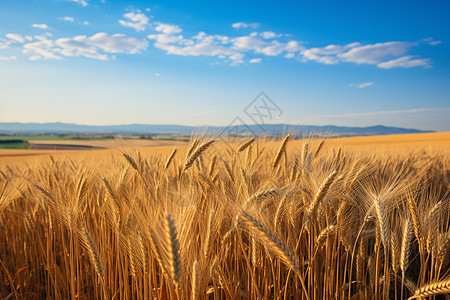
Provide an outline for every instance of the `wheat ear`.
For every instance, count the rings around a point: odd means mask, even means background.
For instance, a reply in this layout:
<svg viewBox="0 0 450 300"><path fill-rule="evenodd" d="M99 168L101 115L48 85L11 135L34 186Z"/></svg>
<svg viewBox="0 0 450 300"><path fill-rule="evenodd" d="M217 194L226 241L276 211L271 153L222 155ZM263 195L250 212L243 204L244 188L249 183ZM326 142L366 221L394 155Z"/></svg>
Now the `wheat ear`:
<svg viewBox="0 0 450 300"><path fill-rule="evenodd" d="M260 223L248 213L242 210L241 214L242 218L247 222L250 228L252 228L265 243L275 253L290 267L296 272L299 273L298 265L290 249L269 230L265 226Z"/></svg>
<svg viewBox="0 0 450 300"><path fill-rule="evenodd" d="M243 151L249 147L256 139L254 138L250 138L250 139L243 143L239 148L237 152L239 153Z"/></svg>
<svg viewBox="0 0 450 300"><path fill-rule="evenodd" d="M301 276L299 268L295 258L290 249L264 226L255 219L249 214L242 210L241 214L242 218L248 223L249 227L253 229L271 250L283 261L292 269L297 273L299 279L304 293L307 300L310 300L304 281Z"/></svg>
<svg viewBox="0 0 450 300"><path fill-rule="evenodd" d="M287 144L291 137L291 136L289 133L283 140L279 148L272 165L273 169L275 169L279 163L281 159L282 156L286 150Z"/></svg>
<svg viewBox="0 0 450 300"><path fill-rule="evenodd" d="M389 224L389 220L387 214L383 205L380 199L376 198L374 202L374 206L381 234L381 240L383 244L383 246L387 249L389 249L390 237Z"/></svg>
<svg viewBox="0 0 450 300"><path fill-rule="evenodd" d="M309 147L308 143L304 143L303 145L302 154L302 161L301 159L302 166L304 166L308 155Z"/></svg>
<svg viewBox="0 0 450 300"><path fill-rule="evenodd" d="M317 191L313 200L310 205L309 210L310 213L312 213L316 210L318 205L320 201L324 198L332 184L337 174L336 170L333 170L327 177L323 182Z"/></svg>
<svg viewBox="0 0 450 300"><path fill-rule="evenodd" d="M200 155L208 149L214 142L214 140L212 140L207 142L206 142L201 145L191 153L187 158L184 165L182 170L183 172L190 168Z"/></svg>
<svg viewBox="0 0 450 300"><path fill-rule="evenodd" d="M197 299L199 284L199 274L198 263L196 259L193 264L192 275L192 281L191 285L192 295L192 300L193 300Z"/></svg>
<svg viewBox="0 0 450 300"><path fill-rule="evenodd" d="M215 155L214 155L211 160L209 167L208 176L211 177L212 177L216 167L217 156Z"/></svg>
<svg viewBox="0 0 450 300"><path fill-rule="evenodd" d="M412 239L413 233L413 225L410 219L411 218L407 218L404 225L403 232L401 247L400 256L400 268L403 273L405 273L409 265L410 249L410 244Z"/></svg>
<svg viewBox="0 0 450 300"><path fill-rule="evenodd" d="M199 139L194 139L188 150L186 157L187 158L192 154L195 149L196 149L200 142Z"/></svg>
<svg viewBox="0 0 450 300"><path fill-rule="evenodd" d="M85 245L87 250L92 264L93 264L96 271L99 276L102 277L104 276L104 271L102 262L101 258L94 241L91 235L87 229L83 228L81 229L82 233L82 241L84 245Z"/></svg>
<svg viewBox="0 0 450 300"><path fill-rule="evenodd" d="M257 200L257 201L261 202L270 198L277 196L280 192L279 190L272 188L271 189L263 190L260 191L254 194L250 197L245 200L242 207L245 209L247 205L248 204L253 201Z"/></svg>
<svg viewBox="0 0 450 300"><path fill-rule="evenodd" d="M165 240L166 248L169 260L169 271L172 277L177 284L181 276L182 269L181 268L180 248L178 239L177 234L176 225L175 227L174 221L170 213L167 214L164 220Z"/></svg>
<svg viewBox="0 0 450 300"><path fill-rule="evenodd" d="M138 166L136 162L130 155L126 153L122 153L122 154L130 165L137 171L139 171L139 170Z"/></svg>
<svg viewBox="0 0 450 300"><path fill-rule="evenodd" d="M434 283L427 284L416 290L413 296L409 298L408 299L408 300L413 299L427 297L442 294L450 293L450 279Z"/></svg>
<svg viewBox="0 0 450 300"><path fill-rule="evenodd" d="M445 237L443 242L441 242L441 244L437 252L437 262L438 264L442 264L450 248L450 232L447 232L446 237Z"/></svg>
<svg viewBox="0 0 450 300"><path fill-rule="evenodd" d="M170 155L169 156L165 164L165 165L164 169L167 170L167 169L170 165L173 160L175 155L176 155L177 149L174 149Z"/></svg>
<svg viewBox="0 0 450 300"><path fill-rule="evenodd" d="M316 246L318 250L326 240L330 234L332 234L335 230L335 225L329 225L324 229L323 229L317 237L316 240Z"/></svg>
<svg viewBox="0 0 450 300"><path fill-rule="evenodd" d="M414 231L419 247L419 251L422 255L425 251L425 247L422 235L422 229L420 220L417 211L417 206L412 197L408 197L407 200L413 224Z"/></svg>
<svg viewBox="0 0 450 300"><path fill-rule="evenodd" d="M285 195L279 203L276 210L274 218L274 226L276 230L279 220L281 213L282 209L285 205L286 200L287 202L288 195Z"/></svg>
<svg viewBox="0 0 450 300"><path fill-rule="evenodd" d="M324 140L322 139L315 152L314 157L315 158L317 157L323 147L324 143Z"/></svg>

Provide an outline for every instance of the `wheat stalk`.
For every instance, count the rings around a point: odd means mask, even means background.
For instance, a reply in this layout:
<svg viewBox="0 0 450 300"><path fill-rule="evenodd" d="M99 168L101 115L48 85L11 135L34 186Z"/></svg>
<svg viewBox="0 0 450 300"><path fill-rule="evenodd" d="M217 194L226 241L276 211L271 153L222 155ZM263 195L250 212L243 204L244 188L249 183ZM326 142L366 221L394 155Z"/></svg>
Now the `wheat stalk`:
<svg viewBox="0 0 450 300"><path fill-rule="evenodd" d="M290 249L269 230L255 219L251 215L244 211L240 212L242 217L254 231L262 240L266 246L267 246L283 261L292 269L296 272L301 283L304 292L307 299L309 300L309 296L305 285L300 273L300 271L296 260Z"/></svg>

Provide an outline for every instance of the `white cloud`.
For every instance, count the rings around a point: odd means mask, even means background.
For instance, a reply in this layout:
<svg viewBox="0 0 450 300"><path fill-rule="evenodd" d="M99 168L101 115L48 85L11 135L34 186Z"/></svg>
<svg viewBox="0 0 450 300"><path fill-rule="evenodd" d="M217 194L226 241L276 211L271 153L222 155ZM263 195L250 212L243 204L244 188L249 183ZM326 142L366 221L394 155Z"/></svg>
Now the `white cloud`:
<svg viewBox="0 0 450 300"><path fill-rule="evenodd" d="M434 46L438 45L442 43L443 42L439 40L435 40L431 37L427 38L425 38L420 41L425 42L432 46Z"/></svg>
<svg viewBox="0 0 450 300"><path fill-rule="evenodd" d="M18 58L15 56L0 56L0 61L10 61L15 60Z"/></svg>
<svg viewBox="0 0 450 300"><path fill-rule="evenodd" d="M44 24L32 24L31 26L34 28L42 29L46 30L44 29L48 29L48 25Z"/></svg>
<svg viewBox="0 0 450 300"><path fill-rule="evenodd" d="M258 23L248 23L242 22L239 22L232 24L232 27L236 29L245 28L251 28L255 29L259 27L261 25Z"/></svg>
<svg viewBox="0 0 450 300"><path fill-rule="evenodd" d="M106 33L98 33L87 39L88 43L97 47L108 53L126 53L133 54L140 53L141 50L145 50L148 46L148 42L146 40L142 40L132 37L127 36L123 34L117 34L109 35Z"/></svg>
<svg viewBox="0 0 450 300"><path fill-rule="evenodd" d="M337 55L353 47L361 45L358 43L353 43L342 46L343 45L330 45L320 48L311 48L302 50L301 53L304 61L313 60L325 64L336 64L340 61Z"/></svg>
<svg viewBox="0 0 450 300"><path fill-rule="evenodd" d="M243 36L232 39L233 47L245 51L251 51L269 56L275 56L280 54L284 52L295 52L299 51L304 48L298 41L280 42L277 40L273 40L269 42L256 36L250 36Z"/></svg>
<svg viewBox="0 0 450 300"><path fill-rule="evenodd" d="M276 56L284 52L286 49L285 50L286 45L285 43L281 43L275 40L270 43L270 44L266 46L261 49L256 49L255 53L260 53L264 54L268 56Z"/></svg>
<svg viewBox="0 0 450 300"><path fill-rule="evenodd" d="M377 66L380 68L386 69L397 68L401 67L402 68L423 67L427 68L431 67L432 64L431 59L427 58L423 59L414 59L414 56L408 55L409 56L404 56L399 58L380 63Z"/></svg>
<svg viewBox="0 0 450 300"><path fill-rule="evenodd" d="M139 11L135 12L131 12L124 14L124 17L130 20L131 21L120 20L118 21L122 26L127 27L133 28L137 31L142 31L146 29L146 28L149 24L149 18L144 14Z"/></svg>
<svg viewBox="0 0 450 300"><path fill-rule="evenodd" d="M175 25L168 24L162 23L157 22L156 25L155 30L159 32L163 32L165 34L176 34L181 32L182 30L179 26Z"/></svg>
<svg viewBox="0 0 450 300"><path fill-rule="evenodd" d="M366 82L364 83L357 84L351 83L348 85L354 87L359 88L363 88L368 87L374 85L374 82Z"/></svg>
<svg viewBox="0 0 450 300"><path fill-rule="evenodd" d="M288 52L298 52L304 49L305 49L305 47L301 45L300 46L300 42L293 40L286 43L285 50Z"/></svg>
<svg viewBox="0 0 450 300"><path fill-rule="evenodd" d="M267 42L257 37L253 36L242 36L233 39L233 47L237 49L246 50L255 50L262 49L266 44L267 46Z"/></svg>
<svg viewBox="0 0 450 300"><path fill-rule="evenodd" d="M271 39L276 37L280 37L275 33L270 31L264 31L266 32L262 32L261 35L264 39Z"/></svg>
<svg viewBox="0 0 450 300"><path fill-rule="evenodd" d="M160 73L155 73L154 76L156 77L160 77Z"/></svg>
<svg viewBox="0 0 450 300"><path fill-rule="evenodd" d="M182 30L179 26L160 23L154 23L158 25L155 30L161 33L148 35L148 38L155 41L154 46L165 51L169 54L185 56L214 56L219 58L232 65L237 65L244 62L244 58L247 52L269 56L275 56L284 53L294 52L304 48L298 41L281 42L273 39L269 40L265 39L259 33L252 33L249 35L234 37L219 35L211 35L201 32L190 38L186 38L181 34ZM257 59L253 62L258 62L258 57ZM271 33L267 35L273 36Z"/></svg>
<svg viewBox="0 0 450 300"><path fill-rule="evenodd" d="M426 43L431 45L441 43L430 38L414 42L391 41L371 44L363 44L357 42L341 45L332 44L321 47L315 47L307 48L305 42L295 40L288 34L265 31L260 32L255 30L245 34L226 35L210 34L201 31L191 36L182 35L182 29L179 25L156 22L150 22L151 18L138 10L124 14L124 20L117 21L123 26L143 31L151 27L153 32L146 37L153 42L153 46L164 51L168 54L184 56L206 56L215 57L230 65L237 65L248 61L252 63L262 62L262 56L282 56L288 59L295 59L302 62L313 61L323 64L349 63L374 65L380 68L388 69L392 68L431 67L431 59L417 56L409 55L410 49L421 43ZM31 54L33 59L41 58L54 59L60 59L67 56L81 56L104 60L114 58L108 54L115 53L137 53L147 48L149 41L118 34L111 35L104 33L99 33L90 37L82 35L74 37L55 39L48 39L52 36L49 32L39 35L34 35L34 43L27 43L33 40L31 36L24 36L13 34L6 35L7 39L0 39L0 48L8 48L11 43L25 43L23 51ZM259 27L259 23L249 23L239 22L231 25L234 29L248 28L255 29ZM42 29L48 29L47 24L34 24L31 26ZM116 45L104 48L112 43L122 43L130 48L122 48ZM76 20L72 17L66 16L59 19L72 22ZM66 0L80 3L87 2L82 0ZM247 55L254 58L246 60ZM103 39L97 44L96 39ZM90 24L85 20L83 24Z"/></svg>
<svg viewBox="0 0 450 300"><path fill-rule="evenodd" d="M432 41L428 43L432 46L438 45L442 43L443 42L439 40L437 41Z"/></svg>
<svg viewBox="0 0 450 300"><path fill-rule="evenodd" d="M39 58L50 59L55 59L59 60L63 58L61 57L62 56L55 54L59 52L59 49L55 47L54 41L46 39L42 39L40 40L36 42L25 44L23 47L23 52L26 54L33 54L32 58L35 58L31 60L36 60L39 56Z"/></svg>
<svg viewBox="0 0 450 300"><path fill-rule="evenodd" d="M67 21L69 22L73 22L74 20L74 18L69 16L63 16L65 17L60 17L59 20Z"/></svg>
<svg viewBox="0 0 450 300"><path fill-rule="evenodd" d="M84 57L101 60L107 60L113 58L107 54L121 53L134 54L139 53L148 47L148 41L139 39L121 34L115 34L111 35L101 32L89 37L82 35L71 38L61 38L54 40L42 39L38 42L30 43L24 45L24 53L33 55L29 58L32 60L43 59L61 59L64 57Z"/></svg>
<svg viewBox="0 0 450 300"><path fill-rule="evenodd" d="M86 25L90 25L91 24L87 21L83 21L82 24L88 26Z"/></svg>
<svg viewBox="0 0 450 300"><path fill-rule="evenodd" d="M234 37L219 35L212 35L201 32L189 39L180 34L182 30L179 26L165 23L156 23L155 30L157 34L148 35L149 40L154 40L154 46L165 51L169 54L185 56L215 56L232 64L242 64L247 53L260 54L267 56L277 56L282 55L287 58L296 58L302 61L315 61L325 64L335 64L343 62L361 64L372 64L382 68L430 66L432 62L428 59L413 59L409 56L402 56L418 43L393 41L388 42L363 45L358 42L342 45L328 45L324 47L306 48L301 41L290 40L287 35L266 31L261 33L253 32L248 35ZM234 23L234 28L245 28L249 24Z"/></svg>
<svg viewBox="0 0 450 300"><path fill-rule="evenodd" d="M231 60L231 64L237 64L242 63L244 55L237 50L231 48L223 41L227 39L223 36L212 36L201 32L191 39L186 39L181 35L175 35L164 33L153 35L149 35L148 38L155 41L154 46L163 50L170 54L184 56L216 56L223 59L227 59ZM178 32L181 30L173 30L173 28L165 32ZM163 27L159 29L163 32L168 27Z"/></svg>
<svg viewBox="0 0 450 300"><path fill-rule="evenodd" d="M8 33L8 34L4 35L8 38L14 41L15 42L24 43L25 40L23 36L19 34Z"/></svg>
<svg viewBox="0 0 450 300"><path fill-rule="evenodd" d="M368 45L355 47L343 53L339 53L338 56L342 61L347 62L353 62L359 64L376 64L381 62L386 59L399 56L404 54L412 47L417 45L416 43L406 42L388 42L384 43L379 43Z"/></svg>
<svg viewBox="0 0 450 300"><path fill-rule="evenodd" d="M34 39L41 41L43 40L47 40L49 36L46 34L43 34L39 35L34 35Z"/></svg>
<svg viewBox="0 0 450 300"><path fill-rule="evenodd" d="M342 62L361 64L372 64L385 69L400 67L408 68L413 67L431 67L431 60L427 58L425 59L412 59L414 56L403 56L411 48L418 45L417 43L409 42L404 42L392 41L390 42L362 45L357 42L345 45L330 45L320 48L311 48L301 51L302 59L303 61L312 60L325 64L336 64Z"/></svg>
<svg viewBox="0 0 450 300"><path fill-rule="evenodd" d="M260 58L255 58L253 59L252 59L248 62L251 63L259 63L263 60Z"/></svg>
<svg viewBox="0 0 450 300"><path fill-rule="evenodd" d="M293 53L287 53L287 55L286 53L284 57L290 59L295 57L295 54Z"/></svg>
<svg viewBox="0 0 450 300"><path fill-rule="evenodd" d="M83 6L84 7L88 6L88 2L84 0L67 0L65 1L73 2L77 3Z"/></svg>
<svg viewBox="0 0 450 300"><path fill-rule="evenodd" d="M9 44L5 42L2 42L2 40L0 37L0 50L9 48Z"/></svg>

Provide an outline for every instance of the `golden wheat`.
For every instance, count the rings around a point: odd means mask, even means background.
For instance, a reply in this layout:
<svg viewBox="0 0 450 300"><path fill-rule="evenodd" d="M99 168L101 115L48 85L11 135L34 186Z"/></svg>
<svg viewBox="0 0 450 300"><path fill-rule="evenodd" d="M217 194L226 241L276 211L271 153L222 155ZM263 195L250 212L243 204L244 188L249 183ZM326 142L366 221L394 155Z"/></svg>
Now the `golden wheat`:
<svg viewBox="0 0 450 300"><path fill-rule="evenodd" d="M286 135L280 143L256 137L243 141L196 138L188 145L170 149L139 149L84 155L43 157L32 163L0 166L0 297L22 299L205 299L402 299L433 296L448 291L448 282L438 280L450 274L448 259L450 252L450 184L448 151L429 148L411 151L389 148L384 151L369 151L342 146L333 140L309 138L298 141L294 135Z"/></svg>

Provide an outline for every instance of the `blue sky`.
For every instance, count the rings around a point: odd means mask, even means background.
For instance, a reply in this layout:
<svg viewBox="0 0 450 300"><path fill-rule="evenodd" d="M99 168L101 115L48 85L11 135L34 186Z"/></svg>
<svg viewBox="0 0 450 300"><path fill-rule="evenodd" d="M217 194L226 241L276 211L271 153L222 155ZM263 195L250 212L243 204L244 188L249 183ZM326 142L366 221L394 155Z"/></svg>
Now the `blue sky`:
<svg viewBox="0 0 450 300"><path fill-rule="evenodd" d="M44 0L1 0L0 5L0 122L61 122L97 125L139 123L152 124L227 125L236 117L249 124L253 122L243 110L263 90L282 111L281 115L266 122L311 125L369 126L378 124L450 132L450 3L446 1L199 1L174 1Z"/></svg>

